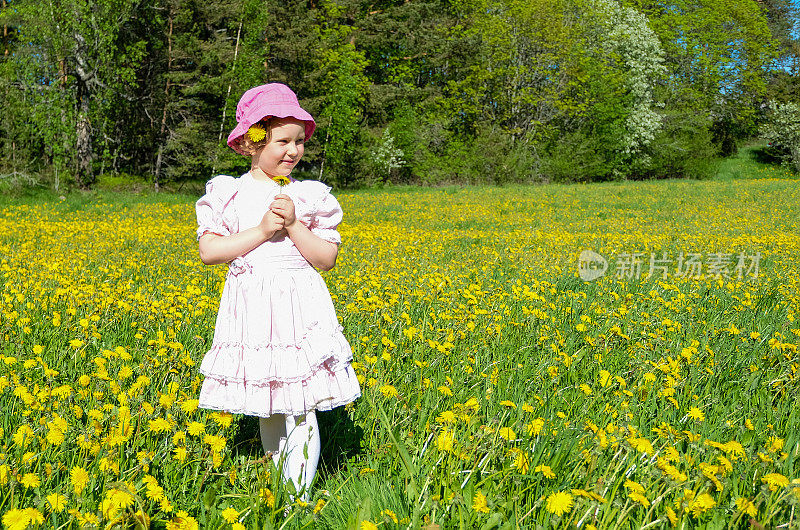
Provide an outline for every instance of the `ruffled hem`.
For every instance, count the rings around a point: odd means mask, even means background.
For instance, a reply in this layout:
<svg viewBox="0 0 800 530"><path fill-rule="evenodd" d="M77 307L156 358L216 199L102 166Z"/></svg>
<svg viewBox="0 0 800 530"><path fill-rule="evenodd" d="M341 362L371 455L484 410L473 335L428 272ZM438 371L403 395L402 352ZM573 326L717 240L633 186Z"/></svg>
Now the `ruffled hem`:
<svg viewBox="0 0 800 530"><path fill-rule="evenodd" d="M361 394L360 387L352 366L348 364L336 371L320 370L305 380L285 383L276 381L261 384L249 381L239 382L221 380L213 377L205 377L200 394L199 403L200 408L224 411L232 413L263 417L268 417L274 414L300 415L314 410L325 411L355 401Z"/></svg>
<svg viewBox="0 0 800 530"><path fill-rule="evenodd" d="M302 381L324 369L334 373L352 361L352 350L342 331L341 325L332 330L322 330L315 321L297 343L286 343L274 342L266 344L250 344L239 342L215 342L203 359L199 370L203 375L222 381L233 383L267 384L273 382L288 383Z"/></svg>

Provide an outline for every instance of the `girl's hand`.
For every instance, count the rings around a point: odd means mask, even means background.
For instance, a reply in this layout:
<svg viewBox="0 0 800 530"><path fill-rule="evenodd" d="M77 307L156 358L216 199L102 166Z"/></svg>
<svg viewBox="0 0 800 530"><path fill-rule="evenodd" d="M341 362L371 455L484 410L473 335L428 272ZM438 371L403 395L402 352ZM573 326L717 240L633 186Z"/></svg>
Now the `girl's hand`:
<svg viewBox="0 0 800 530"><path fill-rule="evenodd" d="M265 238L268 240L273 238L275 234L284 229L285 225L285 219L271 210L268 210L264 215L259 226Z"/></svg>
<svg viewBox="0 0 800 530"><path fill-rule="evenodd" d="M270 211L280 216L284 220L283 228L289 228L296 222L295 208L294 203L288 195L282 194L278 194L270 206Z"/></svg>

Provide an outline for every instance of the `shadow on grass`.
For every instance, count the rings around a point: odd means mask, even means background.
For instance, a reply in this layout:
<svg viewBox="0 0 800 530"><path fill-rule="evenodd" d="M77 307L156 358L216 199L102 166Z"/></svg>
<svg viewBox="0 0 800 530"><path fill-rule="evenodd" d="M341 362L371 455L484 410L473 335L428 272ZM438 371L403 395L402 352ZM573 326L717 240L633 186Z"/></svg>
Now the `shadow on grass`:
<svg viewBox="0 0 800 530"><path fill-rule="evenodd" d="M337 407L330 411L318 412L317 415L322 441L320 465L320 479L335 475L345 465L348 459L362 452L361 443L364 437L364 432L363 428L355 424L343 407Z"/></svg>
<svg viewBox="0 0 800 530"><path fill-rule="evenodd" d="M234 458L240 455L244 455L249 459L258 459L264 456L262 445L260 441L259 422L258 417L242 415L235 418L234 422L237 427L235 434L231 442L231 451Z"/></svg>
<svg viewBox="0 0 800 530"><path fill-rule="evenodd" d="M338 407L330 411L317 411L317 417L322 441L320 464L320 473L323 477L336 474L349 458L361 452L361 444L364 434L363 429L355 424L346 412L343 407ZM236 432L231 442L231 451L234 458L243 455L249 459L255 460L264 457L260 439L259 424L258 418L254 416L239 416L235 421L237 427Z"/></svg>
<svg viewBox="0 0 800 530"><path fill-rule="evenodd" d="M780 165L783 160L778 150L769 146L763 146L750 149L750 158L755 161L761 164L776 165Z"/></svg>

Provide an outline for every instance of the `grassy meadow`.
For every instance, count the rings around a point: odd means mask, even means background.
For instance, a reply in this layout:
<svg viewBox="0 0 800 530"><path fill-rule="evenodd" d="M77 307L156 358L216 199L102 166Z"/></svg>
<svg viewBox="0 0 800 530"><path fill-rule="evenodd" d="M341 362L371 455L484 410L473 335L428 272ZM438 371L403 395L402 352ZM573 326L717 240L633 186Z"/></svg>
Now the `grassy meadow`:
<svg viewBox="0 0 800 530"><path fill-rule="evenodd" d="M0 517L5 528L353 528L800 528L800 352L800 191L797 181L767 172L744 179L534 186L372 190L337 194L346 214L339 263L325 277L352 348L364 396L352 405L319 415L323 442L321 469L309 504L294 502L262 456L255 419L198 410L199 363L209 346L226 266L203 267L197 255L192 197L103 194L4 201L0 206L0 408ZM592 250L609 260L607 273L591 283L580 279L576 262L582 250ZM624 266L626 257L638 257L640 269ZM662 268L648 274L653 255ZM687 270L690 255L703 266Z"/></svg>

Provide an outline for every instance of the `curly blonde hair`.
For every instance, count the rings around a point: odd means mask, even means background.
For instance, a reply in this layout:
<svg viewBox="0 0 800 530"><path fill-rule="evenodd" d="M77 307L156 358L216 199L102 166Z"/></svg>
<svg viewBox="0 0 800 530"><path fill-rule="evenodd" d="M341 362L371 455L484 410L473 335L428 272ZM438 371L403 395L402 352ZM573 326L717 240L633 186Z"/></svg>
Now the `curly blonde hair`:
<svg viewBox="0 0 800 530"><path fill-rule="evenodd" d="M263 127L266 132L266 136L260 141L256 142L251 139L247 133L244 134L236 140L240 152L246 156L252 156L265 146L271 140L271 130L272 124L278 119L273 116L268 116L256 123Z"/></svg>

